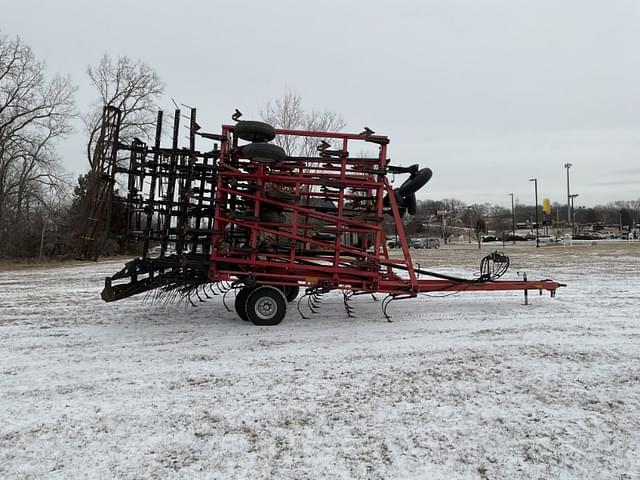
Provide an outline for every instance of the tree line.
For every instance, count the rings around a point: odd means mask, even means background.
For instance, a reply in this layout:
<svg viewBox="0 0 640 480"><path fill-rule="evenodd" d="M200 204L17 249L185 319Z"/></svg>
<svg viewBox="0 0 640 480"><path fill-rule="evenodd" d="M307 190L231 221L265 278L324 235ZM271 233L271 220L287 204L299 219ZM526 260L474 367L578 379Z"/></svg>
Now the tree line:
<svg viewBox="0 0 640 480"><path fill-rule="evenodd" d="M86 138L87 172L93 165L103 105L113 105L122 111L119 136L122 143L129 143L136 137L150 144L159 101L164 91L164 85L158 73L146 63L126 57L112 58L106 54L94 65L87 66L86 73L95 93L95 101L86 108L79 109L75 102L76 87L70 77L49 74L45 65L20 38L10 38L0 32L0 258L64 257L72 255L77 241L75 237L82 219L82 203L87 190L88 176L86 172L74 180L63 168L62 159L57 151L61 141L73 131L72 124L81 118ZM510 209L488 204L467 204L455 199L420 201L417 216L405 217L406 227L411 232L432 221L437 211L446 211L449 231L442 232L444 236L458 226L471 226L477 230L489 228L508 230L511 220ZM339 131L346 126L345 118L333 111L306 109L299 94L289 91L280 98L266 104L259 117L277 128L332 131ZM576 209L576 222L635 225L640 208L640 201L618 202L586 209ZM279 136L277 140L289 155L316 156L317 139ZM123 206L115 204L112 210L114 233L122 232L126 225ZM121 253L126 247L123 237L114 234L110 242L105 245L105 253ZM534 206L519 205L516 214L517 222L530 220L535 212Z"/></svg>
<svg viewBox="0 0 640 480"><path fill-rule="evenodd" d="M87 185L87 175L83 174L76 182L66 173L57 150L61 140L71 134L73 122L81 118L86 134L87 171L92 165L103 105L114 105L122 111L120 138L126 142L136 136L147 138L153 125L159 99L164 87L158 74L147 64L124 57L113 59L105 54L95 66L88 66L86 72L97 96L95 102L86 109L78 110L75 101L76 87L69 76L49 75L45 63L37 58L31 48L19 38L12 39L0 33L0 258L71 255L75 244L75 235L82 215L81 206Z"/></svg>

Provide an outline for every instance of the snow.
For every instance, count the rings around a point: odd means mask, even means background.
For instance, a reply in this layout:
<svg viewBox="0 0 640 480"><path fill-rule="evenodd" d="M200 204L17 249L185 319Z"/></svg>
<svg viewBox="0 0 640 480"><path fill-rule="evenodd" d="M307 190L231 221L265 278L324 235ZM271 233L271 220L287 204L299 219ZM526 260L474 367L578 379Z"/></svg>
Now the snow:
<svg viewBox="0 0 640 480"><path fill-rule="evenodd" d="M531 292L529 306L524 306L521 292L465 293L444 298L422 298L391 303L392 323L385 322L378 303L365 296L354 299L357 318L347 319L340 294L323 296L321 313L308 320L300 319L293 304L284 322L277 327L255 327L225 310L219 296L193 307L150 304L139 296L106 305L99 296L104 277L120 270L123 260L49 267L5 268L0 274L0 478L188 478L217 479L240 478L447 478L640 478L640 329L638 322L640 243L602 243L597 245L504 247L511 260L510 278L516 278L516 271L526 271L530 279L549 277L568 284L554 299ZM474 245L463 244L412 252L423 268L458 274L475 272L482 254Z"/></svg>

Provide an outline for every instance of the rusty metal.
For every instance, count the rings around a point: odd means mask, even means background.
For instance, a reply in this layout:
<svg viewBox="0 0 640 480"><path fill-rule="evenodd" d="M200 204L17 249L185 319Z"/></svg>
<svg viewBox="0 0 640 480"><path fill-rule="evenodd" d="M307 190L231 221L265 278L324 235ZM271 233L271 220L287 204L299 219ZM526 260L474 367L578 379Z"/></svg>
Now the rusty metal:
<svg viewBox="0 0 640 480"><path fill-rule="evenodd" d="M96 260L106 240L110 224L115 170L117 166L118 139L121 121L121 111L113 106L104 106L99 135L95 145L92 168L88 175L87 190L81 208L83 219L77 241L76 254L80 259Z"/></svg>

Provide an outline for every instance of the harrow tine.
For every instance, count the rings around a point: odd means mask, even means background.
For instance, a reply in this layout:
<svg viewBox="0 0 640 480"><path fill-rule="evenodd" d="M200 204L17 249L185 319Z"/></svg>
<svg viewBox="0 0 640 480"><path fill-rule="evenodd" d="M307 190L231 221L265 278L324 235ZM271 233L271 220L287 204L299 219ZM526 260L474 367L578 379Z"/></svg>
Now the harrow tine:
<svg viewBox="0 0 640 480"><path fill-rule="evenodd" d="M392 294L388 294L382 302L382 310L383 314L389 323L392 323L391 317L392 316L387 313L387 309L389 305L395 298Z"/></svg>
<svg viewBox="0 0 640 480"><path fill-rule="evenodd" d="M176 292L172 290L165 290L166 296L165 294L163 305L161 306L165 307L172 303L176 300Z"/></svg>
<svg viewBox="0 0 640 480"><path fill-rule="evenodd" d="M310 310L313 314L315 314L317 313L316 308L317 308L315 304L313 302L313 295L309 295L307 300L307 304Z"/></svg>
<svg viewBox="0 0 640 480"><path fill-rule="evenodd" d="M165 303L165 304L170 301L170 297L174 296L173 295L173 292L168 289L167 285L165 285L159 292L159 300L161 303Z"/></svg>
<svg viewBox="0 0 640 480"><path fill-rule="evenodd" d="M305 316L302 312L300 306L301 303L304 298L308 296L306 293L300 297L297 302L297 309L302 319L309 319L309 317Z"/></svg>
<svg viewBox="0 0 640 480"><path fill-rule="evenodd" d="M189 290L187 293L187 298L188 302L194 307L197 307L197 304L192 300L193 290Z"/></svg>
<svg viewBox="0 0 640 480"><path fill-rule="evenodd" d="M355 312L355 309L349 305L349 302L352 295L352 293L348 291L344 290L343 291L343 301L346 313L349 318L355 318L355 315L352 314Z"/></svg>
<svg viewBox="0 0 640 480"><path fill-rule="evenodd" d="M228 289L223 293L222 302L224 307L228 312L232 312L233 310L227 305L226 300L227 294L233 289Z"/></svg>
<svg viewBox="0 0 640 480"><path fill-rule="evenodd" d="M200 288L199 284L194 290L194 292L199 301L199 302L203 303L206 301L201 298L198 291L198 288Z"/></svg>
<svg viewBox="0 0 640 480"><path fill-rule="evenodd" d="M178 292L177 297L177 304L179 305L183 305L185 309L186 310L188 303L186 302L191 302L190 293L188 292Z"/></svg>

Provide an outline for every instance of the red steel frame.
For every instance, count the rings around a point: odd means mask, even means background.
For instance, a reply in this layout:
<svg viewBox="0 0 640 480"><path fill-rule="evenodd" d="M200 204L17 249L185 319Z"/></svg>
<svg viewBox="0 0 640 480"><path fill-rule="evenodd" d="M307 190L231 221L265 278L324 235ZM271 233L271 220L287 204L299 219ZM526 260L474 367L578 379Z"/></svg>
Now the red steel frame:
<svg viewBox="0 0 640 480"><path fill-rule="evenodd" d="M306 158L288 157L282 162L261 162L244 158L232 125L223 125L216 194L209 277L213 281L239 281L249 285L278 285L327 290L338 289L355 293L387 293L395 297L412 297L422 292L447 291L546 290L553 294L561 284L550 280L528 281L519 280L463 281L444 279L418 279L411 258L398 204L387 175L387 136L292 130L276 130L276 134L331 141L340 148L331 152L330 156ZM393 217L400 243L403 258L390 258L382 225L382 216L390 213ZM361 141L380 147L376 158L349 157L349 148ZM263 218L265 208L284 212L283 220L277 222ZM328 214L320 208L322 202L336 207ZM275 197L273 192L287 192L291 200ZM399 276L396 270L406 271L406 276Z"/></svg>

